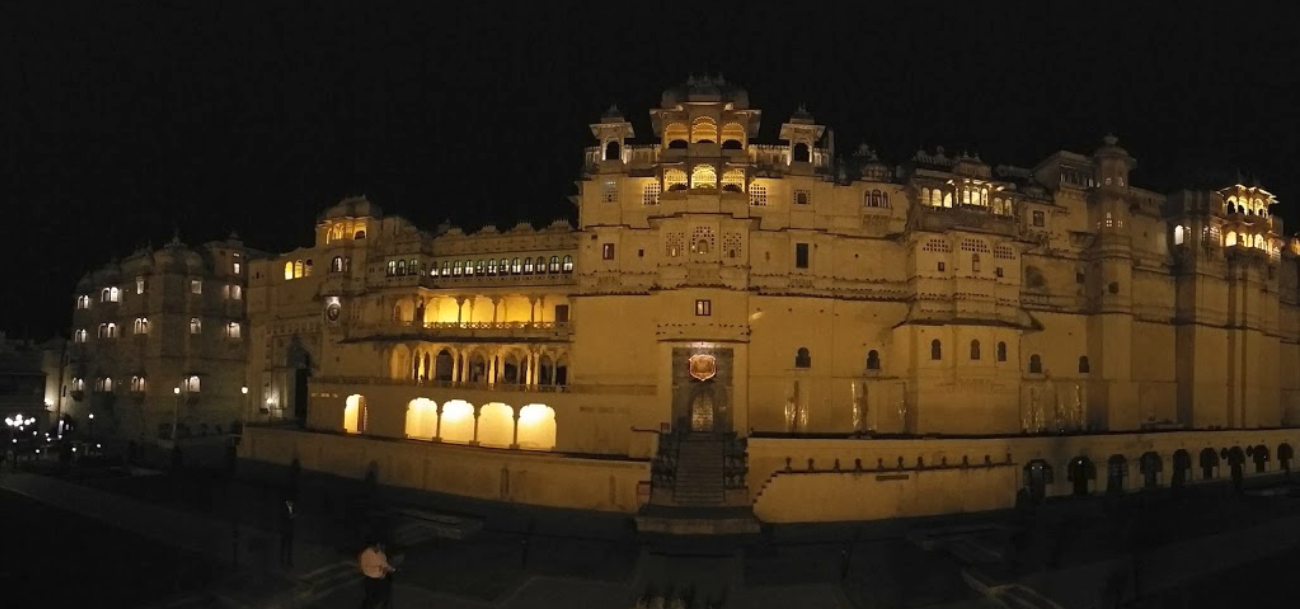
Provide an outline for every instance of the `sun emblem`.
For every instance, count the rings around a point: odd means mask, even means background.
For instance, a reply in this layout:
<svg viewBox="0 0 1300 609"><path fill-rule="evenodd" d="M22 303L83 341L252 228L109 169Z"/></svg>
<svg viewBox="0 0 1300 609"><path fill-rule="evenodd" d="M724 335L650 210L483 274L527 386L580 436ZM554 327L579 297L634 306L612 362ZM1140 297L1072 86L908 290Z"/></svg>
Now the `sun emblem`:
<svg viewBox="0 0 1300 609"><path fill-rule="evenodd" d="M717 371L716 358L712 355L700 354L689 357L689 371L690 375L698 380L703 381L707 380L715 376Z"/></svg>

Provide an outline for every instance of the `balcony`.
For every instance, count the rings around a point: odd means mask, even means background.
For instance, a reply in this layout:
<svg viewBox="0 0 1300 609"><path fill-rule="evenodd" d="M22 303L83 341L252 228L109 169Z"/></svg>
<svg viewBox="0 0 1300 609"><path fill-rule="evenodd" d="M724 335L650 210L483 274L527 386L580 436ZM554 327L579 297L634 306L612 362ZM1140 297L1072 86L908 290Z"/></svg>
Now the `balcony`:
<svg viewBox="0 0 1300 609"><path fill-rule="evenodd" d="M470 342L545 342L570 341L573 332L572 322L386 322L377 324L359 324L351 327L348 338L352 340L405 338L415 340L452 340Z"/></svg>
<svg viewBox="0 0 1300 609"><path fill-rule="evenodd" d="M544 274L484 274L440 275L426 278L419 285L433 289L442 289L462 287L499 287L508 288L519 287L575 285L574 273L570 271Z"/></svg>
<svg viewBox="0 0 1300 609"><path fill-rule="evenodd" d="M313 385L378 386L403 386L442 389L504 392L622 395L638 395L647 396L656 394L656 385L599 384L577 385L530 385L510 383L461 382L430 380L398 379L374 377L352 377L337 376L310 379Z"/></svg>

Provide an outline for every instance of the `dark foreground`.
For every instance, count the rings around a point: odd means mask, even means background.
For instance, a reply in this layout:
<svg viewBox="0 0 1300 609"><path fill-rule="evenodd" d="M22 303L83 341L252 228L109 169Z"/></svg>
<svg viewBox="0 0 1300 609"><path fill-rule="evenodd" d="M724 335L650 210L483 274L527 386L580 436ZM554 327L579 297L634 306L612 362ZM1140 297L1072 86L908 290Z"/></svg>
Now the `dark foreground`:
<svg viewBox="0 0 1300 609"><path fill-rule="evenodd" d="M77 607L118 608L139 607L182 591L202 589L214 575L208 561L74 514L52 509L27 498L0 490L0 553L0 607Z"/></svg>

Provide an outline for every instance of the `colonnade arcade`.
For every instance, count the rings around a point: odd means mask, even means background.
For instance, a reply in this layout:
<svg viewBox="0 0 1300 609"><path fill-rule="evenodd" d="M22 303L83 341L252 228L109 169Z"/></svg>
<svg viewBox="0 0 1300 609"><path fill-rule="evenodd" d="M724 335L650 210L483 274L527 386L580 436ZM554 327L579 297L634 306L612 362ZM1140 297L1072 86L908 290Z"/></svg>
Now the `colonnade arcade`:
<svg viewBox="0 0 1300 609"><path fill-rule="evenodd" d="M568 322L568 299L560 295L445 295L434 296L407 296L390 300L391 321L420 324L509 323L520 324Z"/></svg>
<svg viewBox="0 0 1300 609"><path fill-rule="evenodd" d="M567 384L569 359L567 349L549 346L527 345L464 345L417 343L394 345L388 350L389 378L422 382L439 382L517 385L525 387L559 387Z"/></svg>
<svg viewBox="0 0 1300 609"><path fill-rule="evenodd" d="M552 450L556 442L556 423L555 412L549 405L538 403L527 404L517 409L505 403L494 402L478 405L459 399L449 400L440 404L428 398L420 397L406 403L404 433L407 438L413 439L501 448L536 450ZM371 406L362 394L353 394L346 399L341 426L346 433L366 434L370 425Z"/></svg>

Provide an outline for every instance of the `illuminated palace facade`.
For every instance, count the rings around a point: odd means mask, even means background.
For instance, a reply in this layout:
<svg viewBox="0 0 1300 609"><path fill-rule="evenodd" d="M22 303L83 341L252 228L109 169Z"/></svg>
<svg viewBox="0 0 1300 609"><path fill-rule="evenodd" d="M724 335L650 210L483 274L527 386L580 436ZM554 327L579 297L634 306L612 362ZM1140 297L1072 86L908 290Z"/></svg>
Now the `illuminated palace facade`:
<svg viewBox="0 0 1300 609"><path fill-rule="evenodd" d="M668 90L650 114L654 143L638 145L632 125L613 108L592 126L577 196L578 225L424 231L360 198L344 200L321 216L313 246L253 263L249 292L251 354L248 375L271 418L298 419L305 428L269 425L251 429L241 449L245 458L359 477L370 468L387 484L525 503L634 512L645 503L747 505L767 521L849 520L1005 508L1023 488L1035 496L1128 491L1288 469L1300 414L1300 329L1295 241L1285 238L1273 196L1256 184L1161 195L1130 183L1135 160L1109 135L1090 155L1059 151L1031 168L988 164L977 156L922 151L900 165L887 165L865 145L847 158L835 157L827 128L801 109L783 123L775 143L756 143L761 117L741 88L705 77Z"/></svg>

